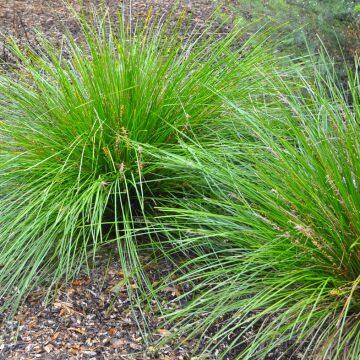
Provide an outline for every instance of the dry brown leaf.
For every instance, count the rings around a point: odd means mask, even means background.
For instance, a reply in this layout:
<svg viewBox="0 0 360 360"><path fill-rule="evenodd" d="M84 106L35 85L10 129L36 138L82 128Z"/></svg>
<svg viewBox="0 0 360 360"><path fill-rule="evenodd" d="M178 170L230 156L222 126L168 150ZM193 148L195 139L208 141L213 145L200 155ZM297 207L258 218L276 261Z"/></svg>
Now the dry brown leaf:
<svg viewBox="0 0 360 360"><path fill-rule="evenodd" d="M113 339L112 342L111 346L114 348L120 348L124 346L126 343L127 345L127 340L123 339Z"/></svg>
<svg viewBox="0 0 360 360"><path fill-rule="evenodd" d="M131 349L136 350L141 350L142 348L143 347L139 344L133 342L132 341L129 345Z"/></svg>
<svg viewBox="0 0 360 360"><path fill-rule="evenodd" d="M49 343L48 345L47 343L47 345L43 347L46 352L49 353L53 351L54 347L53 345Z"/></svg>
<svg viewBox="0 0 360 360"><path fill-rule="evenodd" d="M31 329L35 328L38 324L37 320L36 319L32 319L34 320L30 320L32 321L28 323L28 328Z"/></svg>
<svg viewBox="0 0 360 360"><path fill-rule="evenodd" d="M172 287L167 287L163 290L166 292L170 292L173 296L180 296L181 294L178 288Z"/></svg>
<svg viewBox="0 0 360 360"><path fill-rule="evenodd" d="M165 329L158 329L158 333L163 336L169 336L171 334L169 330Z"/></svg>
<svg viewBox="0 0 360 360"><path fill-rule="evenodd" d="M78 311L77 311L73 308L72 304L67 302L63 302L57 301L59 302L54 302L53 305L55 308L59 308L61 309L59 314L60 316L77 314L83 316L85 315Z"/></svg>
<svg viewBox="0 0 360 360"><path fill-rule="evenodd" d="M83 335L87 334L86 333L86 330L83 328L77 328L71 327L66 330L70 331L74 331L79 333Z"/></svg>
<svg viewBox="0 0 360 360"><path fill-rule="evenodd" d="M76 286L81 286L86 285L90 283L90 278L88 277L83 277L85 278L75 279L72 283L72 285L78 287Z"/></svg>
<svg viewBox="0 0 360 360"><path fill-rule="evenodd" d="M59 337L60 333L61 332L55 332L52 336L51 338L53 341L57 339Z"/></svg>

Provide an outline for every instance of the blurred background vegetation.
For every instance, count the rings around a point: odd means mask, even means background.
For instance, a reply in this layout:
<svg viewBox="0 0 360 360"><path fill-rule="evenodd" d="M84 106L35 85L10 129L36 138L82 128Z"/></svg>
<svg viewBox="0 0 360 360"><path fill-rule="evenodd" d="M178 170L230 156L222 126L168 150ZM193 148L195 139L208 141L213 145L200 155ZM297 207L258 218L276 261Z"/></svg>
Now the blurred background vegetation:
<svg viewBox="0 0 360 360"><path fill-rule="evenodd" d="M353 63L354 56L360 56L360 0L237 0L231 3L234 13L238 14L244 23L251 31L255 31L265 25L280 26L282 32L286 35L284 41L279 45L279 49L295 56L301 56L309 52L316 53L324 47L337 64L337 68L341 76L344 69L341 65L345 61L349 64Z"/></svg>

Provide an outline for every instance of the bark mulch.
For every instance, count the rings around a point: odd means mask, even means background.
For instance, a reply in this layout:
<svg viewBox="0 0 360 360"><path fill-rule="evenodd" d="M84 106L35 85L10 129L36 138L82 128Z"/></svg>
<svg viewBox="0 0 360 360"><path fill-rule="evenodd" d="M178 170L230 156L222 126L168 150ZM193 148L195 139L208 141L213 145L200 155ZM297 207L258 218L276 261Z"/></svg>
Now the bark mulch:
<svg viewBox="0 0 360 360"><path fill-rule="evenodd" d="M81 276L65 287L57 291L54 299L48 304L43 303L44 296L46 289L38 289L31 294L14 318L10 320L0 317L0 359L142 359L183 360L190 359L190 355L195 347L195 342L184 342L180 344L181 338L174 343L158 346L159 341L169 334L169 330L163 327L156 312L155 299L149 306L149 311L144 305L141 311L130 306L129 296L126 287L122 284L123 274L119 265L115 262L109 265L107 261L101 261L96 268L87 275ZM180 289L169 287L164 289L159 299L164 307L178 306L172 301L179 294ZM171 265L163 261L160 265L148 268L151 280L155 281L172 271ZM136 283L131 286L136 291ZM209 359L214 357L209 355Z"/></svg>
<svg viewBox="0 0 360 360"><path fill-rule="evenodd" d="M60 42L65 29L76 35L80 30L70 11L64 5L62 0L0 0L0 59L6 61L10 61L11 57L5 46L6 40L9 36L15 37L17 41L23 44L29 44L37 48L36 31L33 30L39 30L47 35L49 39L56 42ZM208 19L216 8L221 14L231 16L232 12L232 6L237 4L237 0L182 0L178 1L174 0L83 0L85 10L93 8L99 9L103 3L109 10L110 15L119 13L119 11L127 15L131 14L131 18L136 19L142 19L147 17L151 9L151 14L157 14L161 16L165 16L170 13L175 22L179 15L188 17L193 25L201 28L205 26ZM73 7L76 10L80 9L79 0L67 0ZM131 3L131 12L128 11Z"/></svg>

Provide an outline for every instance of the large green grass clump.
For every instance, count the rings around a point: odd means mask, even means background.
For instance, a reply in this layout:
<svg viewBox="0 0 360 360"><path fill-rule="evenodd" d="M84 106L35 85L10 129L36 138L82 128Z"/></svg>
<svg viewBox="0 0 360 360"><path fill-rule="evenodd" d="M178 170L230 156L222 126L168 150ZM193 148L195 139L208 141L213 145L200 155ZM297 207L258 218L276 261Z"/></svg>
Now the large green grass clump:
<svg viewBox="0 0 360 360"><path fill-rule="evenodd" d="M227 343L219 358L228 354L240 359L261 359L272 353L275 357L287 359L299 352L303 358L332 359L358 359L360 354L360 142L360 106L358 74L349 75L349 90L340 89L331 71L314 67L315 81L298 75L298 90L291 90L285 83L279 89L279 99L276 111L253 111L249 113L234 105L235 114L234 128L238 128L237 141L225 141L217 150L205 151L199 147L189 147L189 156L183 159L175 158L169 164L177 172L197 174L198 178L195 195L174 200L163 210L170 214L163 217L165 230L173 231L173 244L192 258L184 266L184 274L180 279L186 290L189 283L193 285L183 296L192 299L188 304L170 316L180 333L190 337L200 333L211 354L223 343Z"/></svg>
<svg viewBox="0 0 360 360"><path fill-rule="evenodd" d="M0 215L0 295L9 298L7 305L16 306L26 293L46 279L53 285L61 278L70 279L89 260L89 250L93 257L104 244L117 243L124 272L130 264L138 266L136 227L142 235L146 234L146 214L150 214L155 204L151 199L161 193L163 186L155 181L162 171L152 165L146 149L176 148L180 132L191 138L190 130L203 140L211 135L208 129L220 127L225 107L219 92L246 104L250 96L258 97L265 89L258 80L268 71L272 71L273 59L260 40L256 44L251 38L240 48L240 31L235 28L226 37L195 30L185 39L181 35L182 23L178 28L170 28L168 23L150 21L140 26L121 20L115 24L106 17L101 18L95 15L93 20L79 18L82 31L78 41L69 34L64 37L63 48L59 49L43 40L42 50L22 49L12 43L12 51L18 61L16 74L3 73L0 78L0 140Z"/></svg>

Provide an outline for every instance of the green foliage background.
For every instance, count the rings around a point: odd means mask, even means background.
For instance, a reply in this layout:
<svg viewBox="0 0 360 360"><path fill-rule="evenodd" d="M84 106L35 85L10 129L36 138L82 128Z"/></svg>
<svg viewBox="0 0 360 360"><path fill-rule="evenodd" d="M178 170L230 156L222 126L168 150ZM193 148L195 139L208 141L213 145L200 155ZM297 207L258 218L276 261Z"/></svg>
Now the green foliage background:
<svg viewBox="0 0 360 360"><path fill-rule="evenodd" d="M336 61L341 62L344 58L351 63L354 56L360 54L360 1L356 0L244 0L238 0L233 6L233 11L241 16L245 24L255 31L265 24L280 25L287 38L280 46L282 50L289 51L295 55L302 55L307 52L307 48L312 52L318 52L324 45L330 56L335 58Z"/></svg>

